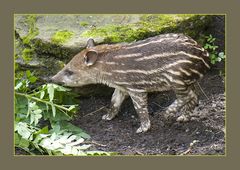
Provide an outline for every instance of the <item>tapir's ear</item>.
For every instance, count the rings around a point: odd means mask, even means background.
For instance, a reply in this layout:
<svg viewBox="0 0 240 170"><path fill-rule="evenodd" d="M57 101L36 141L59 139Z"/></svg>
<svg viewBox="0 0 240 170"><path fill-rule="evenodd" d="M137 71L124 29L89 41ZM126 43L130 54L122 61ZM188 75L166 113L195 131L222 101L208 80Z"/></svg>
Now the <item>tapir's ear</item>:
<svg viewBox="0 0 240 170"><path fill-rule="evenodd" d="M89 51L85 54L84 58L84 62L87 66L91 66L92 65L96 62L98 55L99 54L95 51Z"/></svg>
<svg viewBox="0 0 240 170"><path fill-rule="evenodd" d="M87 47L85 48L90 48L95 46L95 43L93 39L91 38L89 39L88 39L87 43Z"/></svg>

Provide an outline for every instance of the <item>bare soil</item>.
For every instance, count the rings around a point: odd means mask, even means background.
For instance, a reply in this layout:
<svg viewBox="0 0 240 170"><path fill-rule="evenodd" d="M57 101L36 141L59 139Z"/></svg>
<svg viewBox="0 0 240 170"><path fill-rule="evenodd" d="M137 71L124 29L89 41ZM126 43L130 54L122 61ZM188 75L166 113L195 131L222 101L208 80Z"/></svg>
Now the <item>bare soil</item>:
<svg viewBox="0 0 240 170"><path fill-rule="evenodd" d="M188 155L192 154L197 155L225 155L225 104L224 77L219 75L219 69L215 68L210 72L199 82L201 89L198 88L200 100L199 105L194 111L191 116L191 120L187 122L167 122L163 117L163 110L174 101L175 97L174 92L165 92L154 94L149 94L149 107L151 123L151 128L148 132L141 134L134 133L140 124L139 120L132 103L130 99L127 99L123 104L120 112L117 117L110 121L104 121L101 118L107 111L111 98L104 96L100 97L92 96L88 98L80 98L80 112L72 122L76 125L79 126L91 136L90 142L93 142L93 150L97 150L115 152L125 155L157 155L161 154L180 155Z"/></svg>

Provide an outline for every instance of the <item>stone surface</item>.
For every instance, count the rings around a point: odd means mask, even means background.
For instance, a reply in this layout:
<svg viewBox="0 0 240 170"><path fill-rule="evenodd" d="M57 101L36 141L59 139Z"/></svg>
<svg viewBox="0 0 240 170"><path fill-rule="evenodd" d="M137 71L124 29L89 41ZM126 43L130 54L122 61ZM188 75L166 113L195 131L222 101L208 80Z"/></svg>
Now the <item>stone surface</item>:
<svg viewBox="0 0 240 170"><path fill-rule="evenodd" d="M67 55L70 54L74 54L78 52L86 46L86 42L89 37L85 37L81 36L82 33L93 28L102 26L110 24L126 24L133 23L138 21L140 16L136 15L37 15L36 20L36 26L39 32L39 34L33 38L33 43L37 43L34 45L38 53L49 53L57 56L57 58L72 57ZM29 28L25 20L28 15L16 15L15 20L15 29L21 38L28 34ZM52 38L57 31L68 31L73 32L73 36L68 40L62 44L57 45L52 42ZM95 40L96 43L102 43L104 38L105 37L96 37ZM69 51L66 56L63 52L59 54L59 49L61 51ZM64 56L58 56L62 54Z"/></svg>

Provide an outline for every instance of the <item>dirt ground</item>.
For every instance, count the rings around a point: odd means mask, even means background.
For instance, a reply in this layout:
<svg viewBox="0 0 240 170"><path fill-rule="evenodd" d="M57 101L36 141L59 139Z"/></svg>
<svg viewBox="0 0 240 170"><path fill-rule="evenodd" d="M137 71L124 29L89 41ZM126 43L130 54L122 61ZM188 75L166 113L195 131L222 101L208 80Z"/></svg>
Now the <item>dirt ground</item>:
<svg viewBox="0 0 240 170"><path fill-rule="evenodd" d="M80 112L73 122L75 125L79 126L88 133L91 137L90 141L93 143L93 150L110 151L125 155L157 155L161 154L168 155L187 155L191 154L198 155L225 155L225 110L224 77L219 75L219 69L215 68L204 77L199 83L202 90L198 88L200 99L199 106L195 109L190 121L182 123L174 121L170 123L165 121L161 112L169 105L173 102L175 97L173 92L166 92L149 95L149 107L151 123L151 130L142 134L136 134L135 131L139 127L140 123L132 103L130 99L127 99L123 104L120 112L117 117L110 121L105 121L100 118L105 114L110 103L110 97L100 97L80 98Z"/></svg>

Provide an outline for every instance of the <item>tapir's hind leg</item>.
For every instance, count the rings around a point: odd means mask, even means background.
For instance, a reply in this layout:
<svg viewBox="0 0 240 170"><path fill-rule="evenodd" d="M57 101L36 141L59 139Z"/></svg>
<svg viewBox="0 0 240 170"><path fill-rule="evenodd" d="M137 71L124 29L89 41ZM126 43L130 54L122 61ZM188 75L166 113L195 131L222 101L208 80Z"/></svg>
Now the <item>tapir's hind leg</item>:
<svg viewBox="0 0 240 170"><path fill-rule="evenodd" d="M181 111L179 110L181 110L184 112L182 116L188 117L190 112L195 108L198 103L198 99L194 89L192 85L190 86L184 86L184 85L181 87L178 85L179 86L175 87L176 99L167 109L166 111L165 118L168 119L172 117L176 117L176 113ZM181 121L181 116L176 120Z"/></svg>
<svg viewBox="0 0 240 170"><path fill-rule="evenodd" d="M133 102L134 106L135 109L139 117L141 125L140 126L137 130L136 133L140 133L145 132L149 130L151 125L150 122L148 110L147 95L147 93L140 93L130 92L129 94Z"/></svg>

